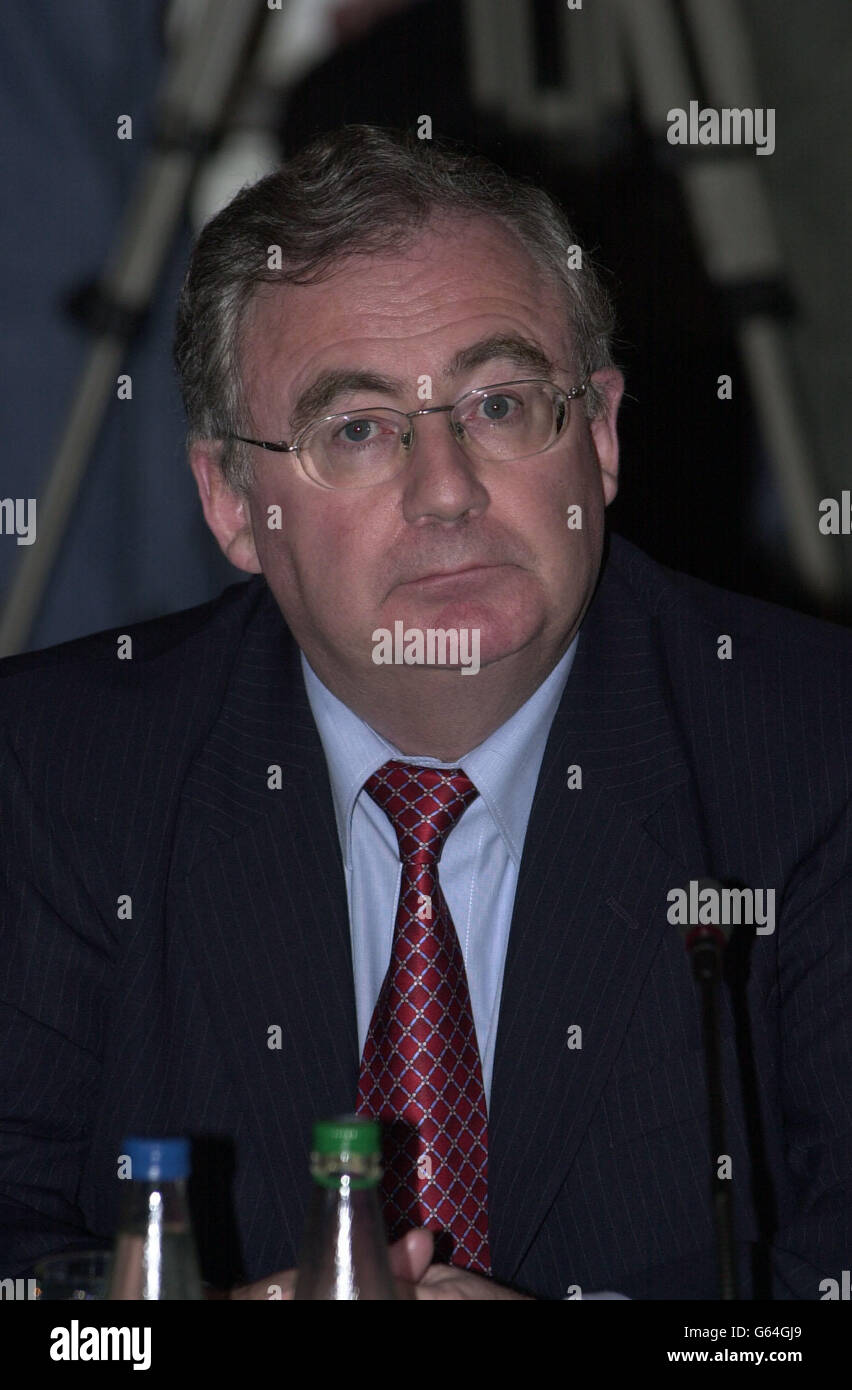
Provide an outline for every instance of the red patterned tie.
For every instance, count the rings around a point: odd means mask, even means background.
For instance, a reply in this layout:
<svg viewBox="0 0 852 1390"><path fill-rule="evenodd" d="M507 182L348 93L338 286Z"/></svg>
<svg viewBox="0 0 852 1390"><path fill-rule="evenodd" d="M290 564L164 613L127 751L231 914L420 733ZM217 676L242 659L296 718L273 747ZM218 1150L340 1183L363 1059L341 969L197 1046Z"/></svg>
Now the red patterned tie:
<svg viewBox="0 0 852 1390"><path fill-rule="evenodd" d="M447 834L479 793L461 769L445 771L390 760L365 783L365 790L390 818L397 834L403 871L390 963L370 1024L360 1070L357 1112L381 1119L385 1125L383 1196L386 1220L393 1240L417 1225L443 1233L436 1242L436 1256L477 1272L490 1274L487 1201L487 1113L480 1060L464 962L453 922L438 881L438 863Z"/></svg>

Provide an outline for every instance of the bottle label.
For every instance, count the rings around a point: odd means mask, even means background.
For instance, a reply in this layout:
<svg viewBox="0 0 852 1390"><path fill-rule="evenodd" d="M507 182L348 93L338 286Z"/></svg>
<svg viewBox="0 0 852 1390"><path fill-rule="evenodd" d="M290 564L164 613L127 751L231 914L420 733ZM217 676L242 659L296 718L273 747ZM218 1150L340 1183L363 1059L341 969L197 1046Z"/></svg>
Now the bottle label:
<svg viewBox="0 0 852 1390"><path fill-rule="evenodd" d="M315 1181L325 1187L337 1188L346 1184L353 1190L362 1190L367 1187L376 1186L381 1178L381 1163L379 1154L336 1153L328 1154L313 1152L311 1156L311 1174Z"/></svg>
<svg viewBox="0 0 852 1390"><path fill-rule="evenodd" d="M329 1189L352 1190L357 1191L377 1187L377 1179L370 1177L355 1177L349 1174L343 1174L338 1171L332 1174L322 1172L312 1169L312 1175L315 1182L319 1185Z"/></svg>

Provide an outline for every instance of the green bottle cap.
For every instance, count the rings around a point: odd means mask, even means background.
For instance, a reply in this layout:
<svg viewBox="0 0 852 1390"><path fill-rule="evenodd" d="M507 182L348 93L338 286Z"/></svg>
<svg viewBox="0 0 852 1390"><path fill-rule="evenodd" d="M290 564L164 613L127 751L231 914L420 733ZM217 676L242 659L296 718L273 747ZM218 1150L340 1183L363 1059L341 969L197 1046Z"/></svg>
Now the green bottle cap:
<svg viewBox="0 0 852 1390"><path fill-rule="evenodd" d="M313 1152L318 1155L333 1155L342 1157L345 1163L348 1154L381 1157L381 1132L378 1120L352 1115L345 1115L314 1123L313 1131Z"/></svg>

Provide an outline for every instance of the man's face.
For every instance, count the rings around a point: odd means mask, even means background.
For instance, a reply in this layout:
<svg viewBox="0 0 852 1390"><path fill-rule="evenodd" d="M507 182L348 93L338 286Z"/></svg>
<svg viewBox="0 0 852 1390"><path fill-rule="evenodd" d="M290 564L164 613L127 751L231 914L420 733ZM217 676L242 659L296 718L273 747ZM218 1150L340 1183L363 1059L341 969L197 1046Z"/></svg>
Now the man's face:
<svg viewBox="0 0 852 1390"><path fill-rule="evenodd" d="M569 426L547 451L514 463L490 463L469 459L450 431L447 413L416 418L415 440L404 472L366 489L327 490L305 477L293 455L254 450L256 480L247 508L232 498L204 506L232 563L265 576L301 648L331 688L360 689L377 678L373 633L378 628L479 628L482 670L497 664L511 681L525 664L551 664L567 646L594 588L600 563L604 506L615 496L617 464L615 419L622 380L616 372L596 375L611 404L607 418L589 423L581 399L571 403ZM407 411L451 403L470 389L522 378L547 377L566 390L577 384L561 297L512 236L490 220L430 228L403 254L347 258L331 277L313 285L263 287L247 313L242 340L243 375L256 438L293 441L292 413L300 395L327 372L368 372L399 382L393 389L349 389L326 405L320 415L381 405ZM482 360L450 375L451 360L461 351L497 338L515 340L554 364L551 373L502 344L480 350ZM580 505L582 526L568 528L569 509ZM417 677L428 682L436 668L420 667ZM280 506L280 530L266 523ZM424 376L431 380L431 399L422 397Z"/></svg>

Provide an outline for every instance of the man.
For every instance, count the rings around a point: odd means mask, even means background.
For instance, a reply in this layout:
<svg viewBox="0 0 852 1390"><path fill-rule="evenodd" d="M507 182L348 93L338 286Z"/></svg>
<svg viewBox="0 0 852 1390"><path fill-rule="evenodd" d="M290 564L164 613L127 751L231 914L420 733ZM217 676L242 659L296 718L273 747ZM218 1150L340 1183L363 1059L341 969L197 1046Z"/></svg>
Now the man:
<svg viewBox="0 0 852 1390"><path fill-rule="evenodd" d="M386 1122L385 1212L400 1289L421 1298L564 1298L606 1288L634 1298L707 1298L718 1293L699 1005L673 902L704 875L739 889L738 906L761 905L732 936L720 1019L728 1146L714 1161L732 1188L741 1294L812 1299L848 1258L850 1195L850 773L843 751L852 682L852 642L844 632L670 573L604 530L604 510L617 491L619 375L610 358L608 304L569 226L545 196L485 164L356 126L320 141L239 197L203 231L183 290L176 351L190 423L190 458L206 519L231 563L256 577L200 609L5 662L3 782L6 864L2 982L7 1077L0 1154L4 1263L17 1273L44 1252L113 1231L117 1156L126 1132L189 1133L198 1139L196 1224L209 1276L249 1298L290 1291L305 1214L310 1122L353 1109ZM222 1195L219 1141L232 1155L232 1192Z"/></svg>

